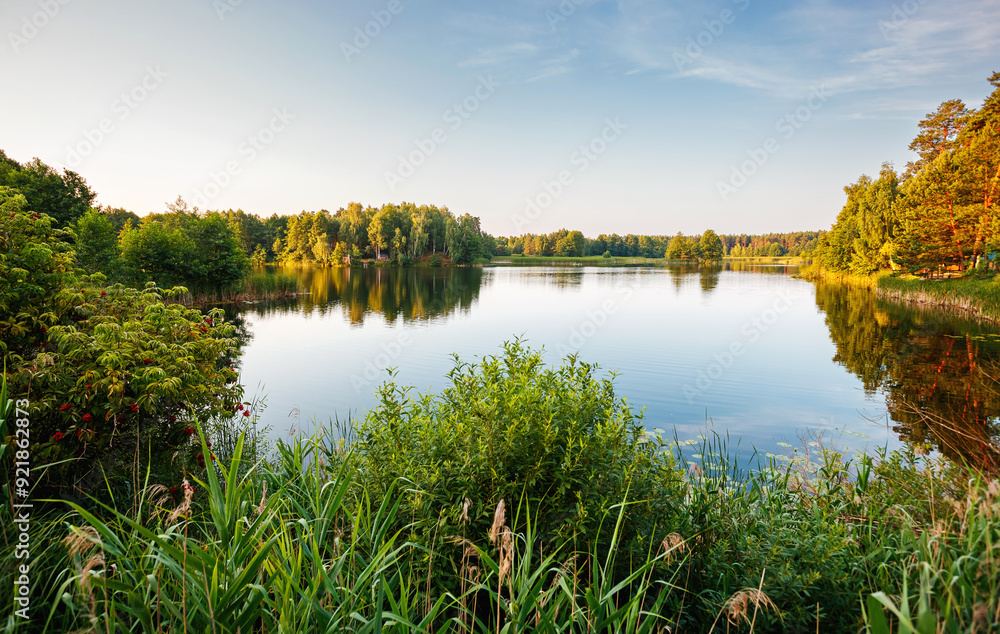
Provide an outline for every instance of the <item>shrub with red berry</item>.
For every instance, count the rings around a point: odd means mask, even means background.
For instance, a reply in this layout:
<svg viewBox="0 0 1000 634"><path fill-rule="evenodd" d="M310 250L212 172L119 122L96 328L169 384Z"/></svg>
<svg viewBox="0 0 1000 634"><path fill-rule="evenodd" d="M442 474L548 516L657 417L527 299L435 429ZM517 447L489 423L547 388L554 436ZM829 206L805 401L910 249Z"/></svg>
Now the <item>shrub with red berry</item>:
<svg viewBox="0 0 1000 634"><path fill-rule="evenodd" d="M152 284L141 290L120 286L106 287L102 275L87 277L73 267L73 255L47 215L33 220L22 210L24 198L0 187L0 248L8 255L0 260L0 347L7 365L10 392L32 403L32 459L40 466L48 463L43 484L64 493L93 491L102 475L123 476L138 462L144 466L150 458L162 469L180 471L185 461L174 459L179 450L194 463L191 422L233 417L231 403L242 399L242 390L227 363L236 350L235 331L219 309L208 314L166 302L186 289L163 290Z"/></svg>

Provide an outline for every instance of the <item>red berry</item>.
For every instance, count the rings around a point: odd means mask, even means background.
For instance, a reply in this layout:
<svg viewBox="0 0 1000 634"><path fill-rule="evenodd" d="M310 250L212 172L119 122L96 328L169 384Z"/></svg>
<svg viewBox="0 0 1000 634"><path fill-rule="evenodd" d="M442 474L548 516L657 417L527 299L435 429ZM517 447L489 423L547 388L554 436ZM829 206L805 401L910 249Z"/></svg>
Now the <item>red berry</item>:
<svg viewBox="0 0 1000 634"><path fill-rule="evenodd" d="M61 432L57 432L53 434L52 439L57 441L61 440L64 436L65 435Z"/></svg>
<svg viewBox="0 0 1000 634"><path fill-rule="evenodd" d="M60 411L67 411L71 409L71 405L69 404L64 404L60 407Z"/></svg>

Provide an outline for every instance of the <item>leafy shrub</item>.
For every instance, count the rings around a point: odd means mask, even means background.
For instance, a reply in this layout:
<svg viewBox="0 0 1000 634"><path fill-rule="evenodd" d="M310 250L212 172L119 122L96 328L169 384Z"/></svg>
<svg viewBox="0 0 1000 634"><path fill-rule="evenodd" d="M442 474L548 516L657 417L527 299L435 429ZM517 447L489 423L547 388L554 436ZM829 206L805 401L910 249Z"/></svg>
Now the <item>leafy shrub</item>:
<svg viewBox="0 0 1000 634"><path fill-rule="evenodd" d="M515 341L504 345L504 354L485 357L476 365L458 361L448 375L451 384L437 396L413 396L390 381L379 389L380 404L358 425L356 449L361 457L365 483L374 497L384 493L400 477L411 483L401 516L410 516L427 534L483 536L489 531L496 505L503 499L514 516L516 508L529 509L538 535L556 545L575 538L580 544L594 539L616 511L611 507L627 501L623 540L652 535L675 511L680 475L673 469L672 456L647 441L641 420L615 392L611 380L597 378L597 367L569 356L558 369L544 367L540 354ZM466 498L471 501L469 529L465 530L458 525ZM515 519L514 530L522 530L527 512Z"/></svg>
<svg viewBox="0 0 1000 634"><path fill-rule="evenodd" d="M56 299L60 291L74 278L74 256L68 243L72 236L72 232L54 228L54 221L47 216L26 211L27 200L15 190L0 187L0 317L0 352L11 356L12 366L28 355L33 354L39 341L44 338L45 327L62 318L68 309L65 303Z"/></svg>
<svg viewBox="0 0 1000 634"><path fill-rule="evenodd" d="M8 191L0 191L0 242L8 249L0 262L0 336L12 396L30 401L32 456L38 466L52 462L45 472L50 494L73 495L74 487L88 493L95 485L102 469L113 477L125 476L129 464L143 464L154 455L164 467L175 450L190 444L194 421L232 416L243 393L228 359L235 350L234 328L222 322L221 310L204 316L200 312L164 302L165 295L185 293L185 289L163 291L152 284L142 291L121 286L103 287L104 276L88 277L73 269L74 256L49 217L21 210L25 199ZM180 453L172 469L179 469L186 458L201 463L195 450Z"/></svg>

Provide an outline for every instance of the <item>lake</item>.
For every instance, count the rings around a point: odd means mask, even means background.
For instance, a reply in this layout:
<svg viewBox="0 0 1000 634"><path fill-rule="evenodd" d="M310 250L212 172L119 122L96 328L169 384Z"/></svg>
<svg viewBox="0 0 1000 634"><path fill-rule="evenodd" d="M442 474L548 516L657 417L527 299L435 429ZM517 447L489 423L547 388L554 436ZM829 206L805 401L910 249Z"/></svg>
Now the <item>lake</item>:
<svg viewBox="0 0 1000 634"><path fill-rule="evenodd" d="M643 409L647 428L688 441L712 429L748 449L785 454L821 438L825 446L854 449L897 448L906 440L953 455L976 455L977 444L995 437L1000 403L993 379L1000 350L999 330L936 311L917 310L876 300L871 290L798 280L795 267L733 263L711 266L632 267L553 267L284 269L298 276L306 293L293 301L252 304L237 315L248 336L239 364L248 399L261 396L266 404L261 419L277 437L337 418L359 417L376 403L376 389L394 367L394 380L422 392L442 390L456 353L464 362L501 351L502 343L519 337L534 348L544 347L546 359L554 364L570 353L615 375L616 390L636 410Z"/></svg>

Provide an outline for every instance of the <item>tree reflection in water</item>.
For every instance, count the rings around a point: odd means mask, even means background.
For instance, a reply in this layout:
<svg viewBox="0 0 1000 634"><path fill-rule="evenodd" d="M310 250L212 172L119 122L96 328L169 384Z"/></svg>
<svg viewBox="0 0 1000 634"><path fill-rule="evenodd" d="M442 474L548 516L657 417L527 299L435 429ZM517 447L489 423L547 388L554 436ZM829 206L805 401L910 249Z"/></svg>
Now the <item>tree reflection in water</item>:
<svg viewBox="0 0 1000 634"><path fill-rule="evenodd" d="M992 472L1000 471L1000 389L997 378L1000 367L1000 336L996 327L974 323L936 309L923 310L878 300L872 290L823 281L816 285L817 304L824 312L837 353L834 359L861 379L867 393L883 390L894 429L901 439L921 449L933 447L951 459L965 461Z"/></svg>
<svg viewBox="0 0 1000 634"><path fill-rule="evenodd" d="M485 270L476 267L423 268L370 267L366 268L280 268L280 274L297 275L303 295L290 301L276 302L263 302L248 306L246 310L262 315L296 313L325 315L333 311L342 311L352 325L361 325L369 315L380 315L390 324L401 318L404 322L428 320L470 310L478 298Z"/></svg>

